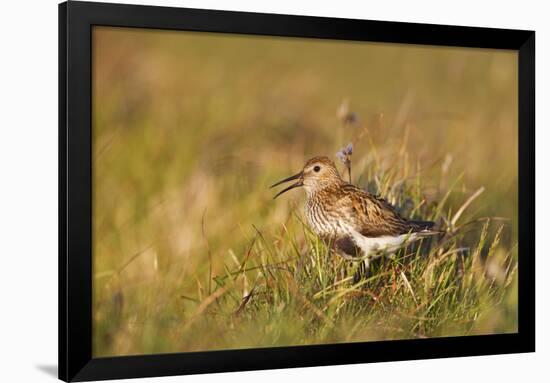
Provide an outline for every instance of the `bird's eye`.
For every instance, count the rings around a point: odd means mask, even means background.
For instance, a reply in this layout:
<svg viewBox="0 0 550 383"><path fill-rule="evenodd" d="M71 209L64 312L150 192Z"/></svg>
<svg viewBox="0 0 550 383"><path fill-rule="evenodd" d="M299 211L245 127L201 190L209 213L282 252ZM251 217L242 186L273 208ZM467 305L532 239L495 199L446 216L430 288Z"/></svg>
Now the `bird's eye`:
<svg viewBox="0 0 550 383"><path fill-rule="evenodd" d="M319 167L321 166L315 166L314 169L315 172L319 172L321 168Z"/></svg>

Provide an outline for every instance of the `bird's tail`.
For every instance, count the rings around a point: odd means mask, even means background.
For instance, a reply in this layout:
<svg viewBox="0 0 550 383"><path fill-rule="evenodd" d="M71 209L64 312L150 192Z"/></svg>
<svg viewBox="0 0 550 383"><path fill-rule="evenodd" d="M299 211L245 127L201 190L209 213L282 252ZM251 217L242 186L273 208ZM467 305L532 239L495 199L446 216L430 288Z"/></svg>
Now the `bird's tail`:
<svg viewBox="0 0 550 383"><path fill-rule="evenodd" d="M420 235L427 235L425 236L440 234L442 233L442 231L434 229L433 228L435 224L435 222L431 221L409 221L410 226L411 228L411 232L416 233Z"/></svg>

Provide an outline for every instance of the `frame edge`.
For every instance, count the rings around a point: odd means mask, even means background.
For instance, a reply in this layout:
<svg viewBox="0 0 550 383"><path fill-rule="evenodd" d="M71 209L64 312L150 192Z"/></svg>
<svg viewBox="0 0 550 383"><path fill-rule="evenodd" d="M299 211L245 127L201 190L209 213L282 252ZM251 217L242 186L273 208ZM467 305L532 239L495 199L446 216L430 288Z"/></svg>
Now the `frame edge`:
<svg viewBox="0 0 550 383"><path fill-rule="evenodd" d="M203 366L184 368L179 360L183 354L168 354L107 358L92 358L91 339L85 339L91 330L91 316L84 318L88 309L79 311L83 304L80 300L90 299L91 275L79 280L78 276L92 263L85 259L88 254L75 251L90 239L84 236L69 237L69 233L81 233L79 214L90 214L85 198L87 194L78 195L89 183L79 183L89 175L78 174L90 161L79 162L87 155L86 134L79 129L90 129L89 111L79 115L83 109L82 100L90 96L88 86L78 88L74 80L90 74L84 66L89 64L90 53L83 52L89 47L89 27L95 21L104 17L110 22L124 24L121 20L131 16L135 19L139 13L112 12L104 15L114 4L72 1L59 4L59 184L59 378L66 381L121 378L201 373L315 366L450 357L527 352L535 351L534 304L534 140L534 98L535 94L534 61L534 31L500 31L514 35L513 49L518 51L519 112L518 117L520 145L519 152L520 164L526 168L518 177L524 188L520 198L521 217L527 224L522 231L527 239L522 246L526 255L533 255L533 259L522 259L524 268L520 268L520 291L523 302L518 317L518 334L508 335L498 334L496 339L507 339L510 343L487 345L467 354L456 351L439 356L428 353L420 353L403 359L398 356L385 359L378 356L371 359L361 356L341 362L332 355L330 362L307 362L273 365L261 367L249 360L242 361L240 366L203 370ZM188 13L194 18L202 19L210 14L218 16L230 13L243 22L240 33L246 33L246 17L267 15L225 11L190 10L185 8L175 8ZM198 355L184 353L189 357L207 361L215 355L235 357L253 356L258 350L225 350L218 354ZM304 21L320 20L327 23L330 19L310 16L269 15L282 20L299 17ZM338 24L338 32L345 36L355 37L355 30L350 31ZM471 33L489 29L484 28L450 26ZM150 9L155 7L127 5L113 9L129 11L133 8ZM371 22L377 25L407 24L411 28L415 23ZM359 24L362 20L341 19L342 23L349 21ZM172 15L169 19L174 29L176 15ZM122 365L135 367L136 371L130 372ZM346 347L330 345L321 345L341 349ZM421 40L428 35L422 34L415 37ZM218 17L210 23L223 22ZM155 24L154 17L145 23ZM161 366L165 368L164 372L158 373ZM432 45L446 45L433 41ZM442 342L441 338L430 343ZM174 8L164 7L166 12ZM453 343L462 342L454 338ZM521 101L525 92L527 98ZM440 26L431 25L435 30Z"/></svg>
<svg viewBox="0 0 550 383"><path fill-rule="evenodd" d="M67 1L59 5L59 181L59 344L59 378L66 381L75 381L80 373L92 360L92 313L91 309L92 295L91 222L84 217L91 217L91 118L88 102L91 96L91 24L86 11L88 7L83 7L77 1Z"/></svg>
<svg viewBox="0 0 550 383"><path fill-rule="evenodd" d="M519 250L518 293L519 300L518 309L518 330L522 337L522 347L525 352L535 352L535 345L536 341L535 334L535 31L531 31L518 50L518 209L518 219L523 223L518 225Z"/></svg>
<svg viewBox="0 0 550 383"><path fill-rule="evenodd" d="M67 107L67 96L66 92L67 82L67 2L58 4L58 378L65 381L69 379L68 374L67 351L67 280L66 276L67 270L67 261L66 234L67 224L66 220L67 208L66 179L67 175L66 168L67 164L66 151L66 142L67 136L66 132L67 122L66 117Z"/></svg>

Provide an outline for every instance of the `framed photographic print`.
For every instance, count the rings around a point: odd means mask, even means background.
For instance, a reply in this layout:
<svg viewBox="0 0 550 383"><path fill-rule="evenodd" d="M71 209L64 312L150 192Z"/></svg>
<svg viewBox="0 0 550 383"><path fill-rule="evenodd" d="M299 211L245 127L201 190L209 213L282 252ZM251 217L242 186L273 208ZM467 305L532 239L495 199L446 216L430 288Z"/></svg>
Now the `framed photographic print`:
<svg viewBox="0 0 550 383"><path fill-rule="evenodd" d="M59 6L59 378L75 381L525 352L534 350L534 32L527 31L188 9L69 1Z"/></svg>

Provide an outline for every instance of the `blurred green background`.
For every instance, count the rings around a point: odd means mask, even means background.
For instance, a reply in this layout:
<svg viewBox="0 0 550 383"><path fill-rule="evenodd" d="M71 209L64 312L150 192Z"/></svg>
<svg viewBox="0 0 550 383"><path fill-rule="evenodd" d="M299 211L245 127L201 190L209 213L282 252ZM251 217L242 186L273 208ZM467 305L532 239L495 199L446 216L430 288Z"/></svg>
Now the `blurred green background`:
<svg viewBox="0 0 550 383"><path fill-rule="evenodd" d="M392 171L396 156L405 157L411 173L419 172L426 201L437 201L455 183L448 204L456 210L470 194L483 185L485 191L469 209L470 217L502 217L509 220L501 242L507 251L516 244L517 193L517 53L508 51L303 39L93 27L93 147L94 355L99 356L307 343L305 338L259 336L249 332L249 338L226 337L222 326L213 322L203 331L184 336L180 331L213 288L211 279L245 254L255 227L266 235L279 232L293 210L300 214L304 196L296 190L274 203L269 185L283 177L298 172L306 159L321 154L335 159L335 152L350 141L354 143L354 182L365 187L374 173ZM343 125L336 111L346 103L359 120ZM487 331L514 331L514 315L507 326L491 328ZM257 314L264 320L263 334L269 333L269 315Z"/></svg>

